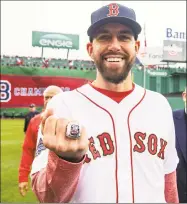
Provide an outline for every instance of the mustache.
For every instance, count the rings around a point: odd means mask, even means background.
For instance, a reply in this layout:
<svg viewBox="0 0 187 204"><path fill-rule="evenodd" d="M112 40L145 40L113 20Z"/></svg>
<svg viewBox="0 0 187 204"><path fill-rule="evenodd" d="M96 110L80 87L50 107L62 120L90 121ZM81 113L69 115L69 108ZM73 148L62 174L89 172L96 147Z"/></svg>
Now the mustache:
<svg viewBox="0 0 187 204"><path fill-rule="evenodd" d="M102 60L103 59L107 57L109 55L114 55L119 56L125 59L127 59L131 56L127 53L115 52L108 52L101 55Z"/></svg>

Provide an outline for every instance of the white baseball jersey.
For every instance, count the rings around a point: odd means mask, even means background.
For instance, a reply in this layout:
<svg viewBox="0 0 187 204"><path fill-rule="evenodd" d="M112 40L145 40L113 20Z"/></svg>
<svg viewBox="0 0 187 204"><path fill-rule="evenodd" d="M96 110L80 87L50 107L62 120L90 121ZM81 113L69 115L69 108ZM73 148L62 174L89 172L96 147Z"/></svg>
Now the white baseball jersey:
<svg viewBox="0 0 187 204"><path fill-rule="evenodd" d="M49 102L48 107L53 108L55 114L59 117L76 120L80 122L86 129L90 143L85 162L82 168L77 188L70 202L104 203L130 203L134 202L163 203L165 202L164 188L165 184L164 179L164 175L175 171L178 161L175 145L175 133L171 107L165 97L158 93L146 90L136 84L133 92L126 97L119 103L100 93L88 84L87 84L75 90L58 94ZM36 158L33 163L32 174L45 167L47 163L48 149L44 149Z"/></svg>

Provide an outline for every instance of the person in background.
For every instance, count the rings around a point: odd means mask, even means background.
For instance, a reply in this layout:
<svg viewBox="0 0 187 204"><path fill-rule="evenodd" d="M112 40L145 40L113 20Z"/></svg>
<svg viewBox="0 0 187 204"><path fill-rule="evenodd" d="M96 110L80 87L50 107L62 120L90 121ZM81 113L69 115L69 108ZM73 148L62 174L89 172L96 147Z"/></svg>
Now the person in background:
<svg viewBox="0 0 187 204"><path fill-rule="evenodd" d="M26 114L24 124L24 133L26 133L30 120L36 115L40 113L36 110L36 107L34 103L33 103L31 104L30 104L29 108L29 112Z"/></svg>
<svg viewBox="0 0 187 204"><path fill-rule="evenodd" d="M176 147L179 159L179 162L177 168L177 183L179 198L179 202L182 203L187 203L187 133L186 128L187 120L186 101L187 98L186 93L187 87L183 93L182 92L182 96L184 103L184 109L177 110L173 111L173 115L175 128L176 138Z"/></svg>
<svg viewBox="0 0 187 204"><path fill-rule="evenodd" d="M31 169L32 161L33 163L36 147L38 131L41 120L41 114L42 113L38 114L31 119L27 129L25 137L22 148L22 154L19 169L19 186L18 184L20 194L23 196L25 196L28 190L29 182L28 184L30 169ZM60 87L52 85L46 88L43 94L44 106L44 111L47 105L47 104L53 96L63 91L62 90Z"/></svg>

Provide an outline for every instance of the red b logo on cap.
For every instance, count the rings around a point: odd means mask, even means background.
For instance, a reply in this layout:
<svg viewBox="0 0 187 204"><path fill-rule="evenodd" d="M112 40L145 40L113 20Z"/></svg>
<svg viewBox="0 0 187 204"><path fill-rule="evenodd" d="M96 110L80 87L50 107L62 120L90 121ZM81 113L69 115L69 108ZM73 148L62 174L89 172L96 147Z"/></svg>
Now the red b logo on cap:
<svg viewBox="0 0 187 204"><path fill-rule="evenodd" d="M118 4L114 3L108 5L109 9L109 13L107 15L108 17L117 16L118 16L119 12L119 8Z"/></svg>

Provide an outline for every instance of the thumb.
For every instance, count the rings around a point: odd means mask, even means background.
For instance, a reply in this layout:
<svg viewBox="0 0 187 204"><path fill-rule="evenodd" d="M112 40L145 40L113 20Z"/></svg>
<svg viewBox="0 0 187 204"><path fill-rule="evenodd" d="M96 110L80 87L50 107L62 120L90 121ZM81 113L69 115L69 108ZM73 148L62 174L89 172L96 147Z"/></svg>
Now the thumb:
<svg viewBox="0 0 187 204"><path fill-rule="evenodd" d="M42 121L47 119L49 116L53 115L54 112L52 108L48 108L50 109L45 109L45 110L42 114L41 112L41 117Z"/></svg>
<svg viewBox="0 0 187 204"><path fill-rule="evenodd" d="M41 128L43 134L43 131L46 119L50 116L54 114L54 112L52 108L48 108L50 109L46 109L41 115Z"/></svg>

